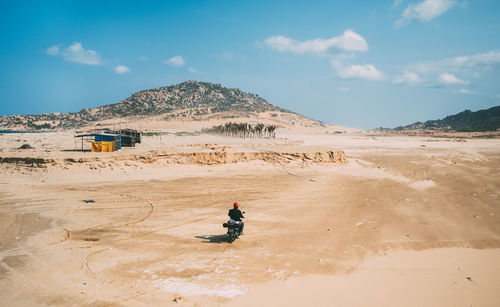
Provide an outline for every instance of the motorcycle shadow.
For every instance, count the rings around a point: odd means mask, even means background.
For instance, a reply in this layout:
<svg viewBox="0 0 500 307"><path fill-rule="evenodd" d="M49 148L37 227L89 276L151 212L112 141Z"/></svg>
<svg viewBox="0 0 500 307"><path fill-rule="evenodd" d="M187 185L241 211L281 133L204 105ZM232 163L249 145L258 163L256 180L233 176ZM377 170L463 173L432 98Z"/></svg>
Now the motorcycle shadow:
<svg viewBox="0 0 500 307"><path fill-rule="evenodd" d="M228 238L227 234L223 234L225 235L211 235L195 236L195 238L205 240L201 242L203 243L227 243Z"/></svg>

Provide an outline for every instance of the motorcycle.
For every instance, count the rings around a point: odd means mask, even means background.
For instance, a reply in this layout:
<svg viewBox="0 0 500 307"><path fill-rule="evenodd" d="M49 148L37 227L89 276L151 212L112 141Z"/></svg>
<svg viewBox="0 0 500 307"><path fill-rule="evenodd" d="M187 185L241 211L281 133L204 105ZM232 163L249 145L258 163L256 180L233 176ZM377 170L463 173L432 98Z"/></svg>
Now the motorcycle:
<svg viewBox="0 0 500 307"><path fill-rule="evenodd" d="M228 242L231 243L240 236L240 225L237 221L236 224L233 220L233 223L230 219L227 223L223 223L223 227L228 228L227 232L228 238Z"/></svg>
<svg viewBox="0 0 500 307"><path fill-rule="evenodd" d="M231 223L229 220L227 223L223 223L223 227L228 228L227 232L228 238L228 242L231 243L237 238L239 237L240 233L240 226L239 224Z"/></svg>

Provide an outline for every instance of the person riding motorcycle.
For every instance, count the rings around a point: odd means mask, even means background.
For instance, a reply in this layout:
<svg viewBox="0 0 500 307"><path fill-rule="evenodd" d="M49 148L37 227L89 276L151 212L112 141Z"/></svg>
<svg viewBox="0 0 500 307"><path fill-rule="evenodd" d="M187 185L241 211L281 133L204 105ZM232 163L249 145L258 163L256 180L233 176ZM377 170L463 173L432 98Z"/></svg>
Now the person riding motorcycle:
<svg viewBox="0 0 500 307"><path fill-rule="evenodd" d="M244 222L240 219L244 218L243 214L242 213L239 209L239 205L236 201L233 205L233 209L230 209L228 215L230 218L229 222L233 224L235 224L239 225L239 231L240 235L243 234Z"/></svg>

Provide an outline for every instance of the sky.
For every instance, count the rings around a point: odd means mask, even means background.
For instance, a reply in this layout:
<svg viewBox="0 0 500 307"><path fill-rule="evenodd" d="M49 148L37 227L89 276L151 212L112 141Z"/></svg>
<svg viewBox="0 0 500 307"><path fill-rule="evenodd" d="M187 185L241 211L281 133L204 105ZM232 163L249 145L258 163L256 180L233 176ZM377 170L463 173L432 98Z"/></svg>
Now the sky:
<svg viewBox="0 0 500 307"><path fill-rule="evenodd" d="M180 83L187 80L208 81L258 94L273 104L330 124L366 129L380 127L393 127L431 119L437 119L469 109L474 111L500 105L500 1L429 0L343 1L202 1L14 1L0 0L0 115L31 114L57 112L77 112L84 108L116 103L137 91Z"/></svg>

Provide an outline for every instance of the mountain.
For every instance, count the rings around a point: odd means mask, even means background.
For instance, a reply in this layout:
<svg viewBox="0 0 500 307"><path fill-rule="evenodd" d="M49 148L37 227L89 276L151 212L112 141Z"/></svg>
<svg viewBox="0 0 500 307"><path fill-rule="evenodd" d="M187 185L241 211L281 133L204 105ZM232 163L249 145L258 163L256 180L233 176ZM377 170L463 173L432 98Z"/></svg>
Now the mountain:
<svg viewBox="0 0 500 307"><path fill-rule="evenodd" d="M417 122L410 125L397 127L393 129L398 131L419 130L439 130L446 131L469 132L475 132L494 131L500 128L500 105L489 109L473 112L469 110L464 111L454 115L448 116L440 120L430 120L423 123L421 122Z"/></svg>
<svg viewBox="0 0 500 307"><path fill-rule="evenodd" d="M234 89L226 88L220 85L206 82L191 81L187 81L176 85L140 91L119 103L108 105L94 109L90 113L101 118L116 116L145 115L155 115L168 113L182 109L196 109L197 115L228 111L256 112L273 111L285 111L272 105L258 95L244 92L239 89Z"/></svg>
<svg viewBox="0 0 500 307"><path fill-rule="evenodd" d="M214 118L221 118L242 117L265 112L272 112L296 114L290 111L277 107L255 94L247 93L239 89L226 88L219 84L195 81L187 81L182 83L169 86L140 91L133 94L128 98L120 102L90 109L86 108L76 113L56 113L28 115L0 116L0 128L7 129L65 129L79 127L110 119L138 117L150 117L162 115L164 120L174 120L178 119L189 120L200 120Z"/></svg>

